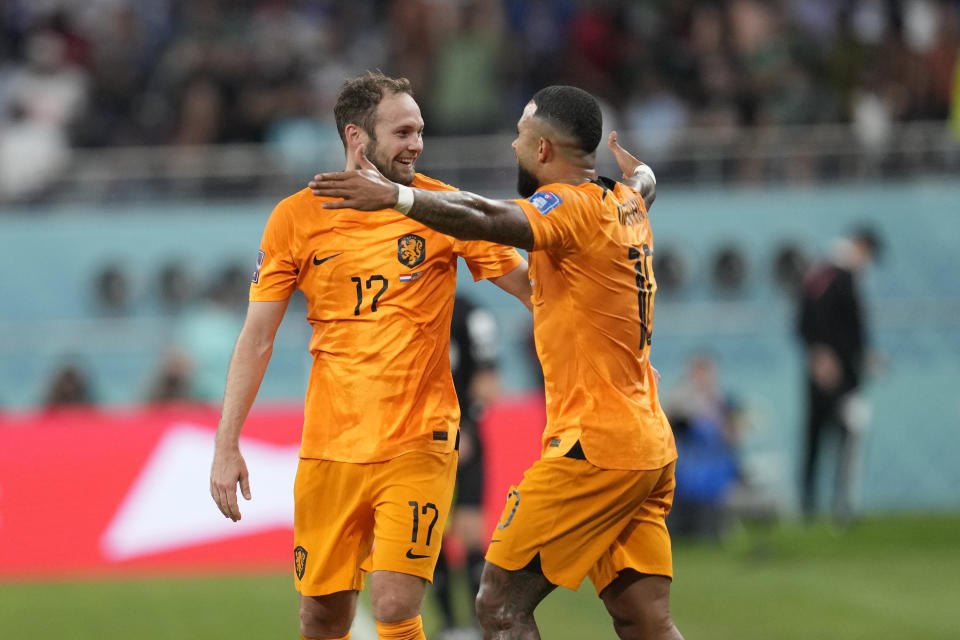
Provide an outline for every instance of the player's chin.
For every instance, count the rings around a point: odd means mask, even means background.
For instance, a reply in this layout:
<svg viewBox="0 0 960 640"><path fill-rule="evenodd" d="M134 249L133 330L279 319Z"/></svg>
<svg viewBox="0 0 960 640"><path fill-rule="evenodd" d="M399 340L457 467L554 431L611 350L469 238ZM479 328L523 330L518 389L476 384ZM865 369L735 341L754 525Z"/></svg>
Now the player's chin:
<svg viewBox="0 0 960 640"><path fill-rule="evenodd" d="M400 162L393 162L393 175L388 177L395 182L406 185L410 184L414 180L416 171L414 163L405 164Z"/></svg>

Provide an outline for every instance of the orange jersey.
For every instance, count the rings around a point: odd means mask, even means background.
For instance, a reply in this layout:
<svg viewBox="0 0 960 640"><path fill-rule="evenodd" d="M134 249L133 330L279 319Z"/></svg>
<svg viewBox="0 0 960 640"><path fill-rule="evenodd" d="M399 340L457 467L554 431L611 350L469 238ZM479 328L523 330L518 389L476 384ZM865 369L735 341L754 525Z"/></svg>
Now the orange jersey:
<svg viewBox="0 0 960 640"><path fill-rule="evenodd" d="M449 365L449 338L458 256L463 257L476 280L504 275L523 262L517 250L485 242L463 242L432 230L392 209L373 213L350 210L324 210L321 204L332 199L316 197L307 188L279 202L266 224L250 295L250 301L285 301L297 287L304 291L313 334L309 347L314 359L306 398L301 457L346 462L380 462L414 450L448 452L454 449L459 413ZM450 186L418 174L411 186L431 190L454 190Z"/></svg>
<svg viewBox="0 0 960 640"><path fill-rule="evenodd" d="M604 179L575 186L567 184L547 184L527 200L517 200L529 220L535 238L529 261L533 290L535 342L544 373L548 421L543 437L542 457L561 457L579 440L587 459L600 468L657 470L677 458L672 431L660 405L649 357L656 285L652 272L653 238L645 206L638 194L624 185Z"/></svg>

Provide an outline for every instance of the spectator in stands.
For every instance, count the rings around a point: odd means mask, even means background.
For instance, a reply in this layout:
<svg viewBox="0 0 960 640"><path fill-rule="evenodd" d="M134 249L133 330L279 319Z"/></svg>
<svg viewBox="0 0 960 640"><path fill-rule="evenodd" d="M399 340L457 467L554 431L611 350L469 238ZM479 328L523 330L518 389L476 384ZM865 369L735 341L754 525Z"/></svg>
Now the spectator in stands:
<svg viewBox="0 0 960 640"><path fill-rule="evenodd" d="M220 140L261 140L270 122L284 115L282 101L271 98L271 91L309 85L310 73L330 60L344 60L348 69L377 66L409 76L429 104L452 105L455 70L475 65L484 85L469 127L509 127L513 122L487 123L495 112L489 91L500 90L500 101L558 81L585 85L620 109L631 110L647 98L647 83L678 104L666 105L673 114L690 114L691 123L732 117L741 125L851 120L863 106L855 96L871 86L874 76L885 79L875 94L879 108L897 118L946 118L960 32L960 15L955 3L835 3L816 1L777 3L745 0L723 3L697 3L681 8L629 2L576 3L565 0L479 0L447 6L423 1L334 3L320 10L311 3L244 2L151 3L149 8L127 0L95 16L84 3L17 3L3 27L15 75L35 73L38 62L54 72L60 112L72 112L84 102L88 77L98 106L82 138L84 144L117 144L136 141L170 142L184 135L181 119L198 117L192 109L215 88L221 107ZM349 25L366 25L348 42L339 35ZM205 77L213 83L203 88L191 80ZM189 109L177 113L187 94Z"/></svg>
<svg viewBox="0 0 960 640"><path fill-rule="evenodd" d="M188 353L181 348L175 346L168 349L150 386L147 396L147 402L151 404L165 404L189 402L195 400L192 392L194 387L193 374L193 363Z"/></svg>
<svg viewBox="0 0 960 640"><path fill-rule="evenodd" d="M27 117L21 106L11 106L4 121L0 119L0 200L16 201L29 199L40 195L49 184L68 163L70 155L67 138L62 129Z"/></svg>
<svg viewBox="0 0 960 640"><path fill-rule="evenodd" d="M667 522L672 535L717 539L721 537L729 520L728 499L741 478L738 457L738 450L744 427L744 420L738 404L721 390L716 375L716 365L712 357L704 353L693 355L689 361L683 378L673 392L667 395L665 408L674 430L678 452L675 499Z"/></svg>
<svg viewBox="0 0 960 640"><path fill-rule="evenodd" d="M801 489L803 514L810 519L816 514L816 484L817 466L824 440L831 436L839 439L833 508L834 516L840 524L848 524L855 515L855 486L863 435L869 419L869 411L860 391L866 367L868 350L865 312L858 286L861 275L876 259L881 249L881 238L871 229L864 226L838 242L831 257L813 266L804 280L799 296L797 331L803 347L807 394L807 415Z"/></svg>
<svg viewBox="0 0 960 640"><path fill-rule="evenodd" d="M22 64L9 70L3 83L0 105L6 105L6 113L0 113L0 197L13 200L29 198L38 195L66 164L69 157L69 132L86 108L87 80L85 71L69 60L67 38L51 29L39 29L25 35Z"/></svg>
<svg viewBox="0 0 960 640"><path fill-rule="evenodd" d="M57 369L51 377L44 395L43 405L49 408L59 408L73 406L86 406L94 403L93 395L91 391L91 385L87 374L77 362L68 361Z"/></svg>
<svg viewBox="0 0 960 640"><path fill-rule="evenodd" d="M502 29L498 4L488 2L469 5L459 9L454 19L455 27L441 37L434 65L433 99L430 121L441 133L459 135L494 132L503 120L499 89L501 85L501 58Z"/></svg>
<svg viewBox="0 0 960 640"><path fill-rule="evenodd" d="M233 348L232 336L238 333L243 320L242 305L245 301L249 278L247 270L230 266L219 273L210 287L206 297L199 305L186 311L180 319L174 342L186 355L193 364L189 396L199 401L218 402L223 396L227 367Z"/></svg>
<svg viewBox="0 0 960 640"><path fill-rule="evenodd" d="M782 125L850 122L863 150L882 159L899 123L905 120L944 119L950 112L960 39L960 7L954 2L861 2L732 0L724 3L576 2L569 0L475 0L453 3L357 0L349 3L279 2L273 0L181 2L166 0L98 3L9 0L0 18L0 131L0 155L26 159L0 167L0 199L28 199L42 194L75 146L276 142L292 146L297 138L329 140L329 127L311 130L309 117L327 113L320 86L335 86L357 69L376 68L408 77L431 110L427 119L455 133L512 130L512 114L536 88L559 83L587 87L615 112L604 117L654 129L643 133L644 153L652 153L687 139L688 127L709 126L714 141L735 141L749 126L775 137ZM816 169L803 157L778 168L746 156L729 174L751 180L773 171L794 179L807 179ZM459 83L467 76L474 82L466 92Z"/></svg>
<svg viewBox="0 0 960 640"><path fill-rule="evenodd" d="M68 57L68 41L61 34L49 29L41 29L29 34L24 45L24 62L8 81L9 101L22 110L25 118L64 129L74 124L86 107L88 86L87 71L71 63Z"/></svg>

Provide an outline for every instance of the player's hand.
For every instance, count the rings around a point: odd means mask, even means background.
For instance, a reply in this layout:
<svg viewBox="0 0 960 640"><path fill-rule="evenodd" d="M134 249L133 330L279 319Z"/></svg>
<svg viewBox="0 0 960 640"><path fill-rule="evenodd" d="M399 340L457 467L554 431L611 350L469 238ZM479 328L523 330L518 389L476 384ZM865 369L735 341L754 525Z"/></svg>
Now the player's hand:
<svg viewBox="0 0 960 640"><path fill-rule="evenodd" d="M623 174L623 183L640 194L648 211L651 207L656 197L656 180L651 171L643 172L639 175L635 174L636 169L644 164L620 146L617 140L617 131L611 131L608 138L608 147L613 154Z"/></svg>
<svg viewBox="0 0 960 640"><path fill-rule="evenodd" d="M659 384L661 379L661 375L657 368L656 368L652 365L650 365L650 367L654 376L655 382L658 386Z"/></svg>
<svg viewBox="0 0 960 640"><path fill-rule="evenodd" d="M326 209L340 209L349 208L366 211L374 211L393 207L397 201L399 190L398 185L384 177L370 161L365 157L363 145L358 145L353 153L358 169L348 171L317 174L308 185L314 195L342 199L338 201L324 203L322 207Z"/></svg>
<svg viewBox="0 0 960 640"><path fill-rule="evenodd" d="M210 481L210 493L217 506L224 516L236 522L242 518L238 505L237 490L238 483L244 498L249 501L252 497L249 482L249 475L245 461L238 449L224 450L217 448L214 455Z"/></svg>
<svg viewBox="0 0 960 640"><path fill-rule="evenodd" d="M616 131L611 131L608 137L608 147L613 154L622 173L625 180L629 180L634 174L635 169L643 163L636 158L619 145Z"/></svg>

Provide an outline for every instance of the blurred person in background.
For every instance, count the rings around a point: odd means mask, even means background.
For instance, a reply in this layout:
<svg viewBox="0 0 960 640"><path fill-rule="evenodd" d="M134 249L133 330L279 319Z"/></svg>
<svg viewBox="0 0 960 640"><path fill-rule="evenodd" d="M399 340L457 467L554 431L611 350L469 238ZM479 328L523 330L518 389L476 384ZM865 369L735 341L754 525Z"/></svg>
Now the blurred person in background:
<svg viewBox="0 0 960 640"><path fill-rule="evenodd" d="M191 362L188 393L194 400L214 403L222 401L228 364L233 350L233 337L241 330L243 318L243 308L249 289L249 271L232 264L217 273L201 300L187 308L178 318L173 342Z"/></svg>
<svg viewBox="0 0 960 640"><path fill-rule="evenodd" d="M442 134L463 135L494 132L501 121L501 101L498 92L501 85L501 31L498 2L468 2L457 9L452 28L444 32L435 57L433 80L433 101L430 118Z"/></svg>
<svg viewBox="0 0 960 640"><path fill-rule="evenodd" d="M607 143L623 173L623 184L597 175L594 164L603 126L600 107L594 96L573 86L550 86L536 93L522 112L513 146L518 160L518 200L492 200L467 192L434 192L399 184L386 177L356 149L356 170L316 175L308 185L316 196L344 199L323 204L333 218L345 207L375 212L391 206L434 229L465 239L485 239L529 250L537 349L544 371L548 415L541 456L525 473L522 481L512 489L488 549L476 610L486 638L539 638L533 609L559 585L575 590L588 574L610 615L619 638L681 639L668 609L673 555L665 520L673 498L676 451L672 431L659 403L656 375L649 361L655 284L652 272L652 234L647 213L656 193L653 172L618 145L612 132Z"/></svg>
<svg viewBox="0 0 960 640"><path fill-rule="evenodd" d="M526 263L515 249L484 242L463 242L433 231L395 211L379 219L347 210L331 216L307 188L280 202L268 219L259 251L246 318L231 359L211 474L210 493L224 516L238 521L237 485L247 500L251 499L249 475L239 447L240 434L270 358L274 337L296 287L306 293L308 319L315 331L309 347L314 359L307 395L299 465L295 484L294 533L295 582L300 598L300 631L304 638L348 638L364 576L371 571L371 601L379 638L424 640L420 610L427 582L432 578L453 493L457 461L458 409L449 363L449 341L458 256L464 258L476 279L488 279L530 306ZM449 186L415 172L415 164L423 149L423 121L408 81L370 72L346 82L333 109L346 154L346 169L356 168L357 149L364 147L380 171L400 182L431 190L452 190Z"/></svg>
<svg viewBox="0 0 960 640"><path fill-rule="evenodd" d="M59 367L50 378L47 388L44 394L43 405L48 408L59 408L75 406L88 406L95 403L88 374L77 362L69 361Z"/></svg>
<svg viewBox="0 0 960 640"><path fill-rule="evenodd" d="M741 477L737 450L743 433L744 421L738 403L721 391L716 374L716 364L710 355L700 353L690 358L683 378L678 385L668 396L664 404L676 437L678 456L676 469L677 489L668 520L671 535L720 539L728 522L727 500Z"/></svg>
<svg viewBox="0 0 960 640"><path fill-rule="evenodd" d="M38 28L26 35L23 42L24 63L10 70L0 85L0 198L15 200L39 196L55 175L66 167L70 156L70 133L87 106L88 82L86 70L70 61L69 39L52 28Z"/></svg>
<svg viewBox="0 0 960 640"><path fill-rule="evenodd" d="M455 298L450 335L450 360L453 379L460 407L460 440L456 487L449 534L458 538L464 550L467 583L472 603L478 592L483 569L486 542L483 513L485 474L484 444L479 425L483 409L500 393L496 361L499 345L496 322L492 315L461 294ZM450 568L447 553L441 553L434 574L434 591L444 619L444 629L437 638L468 638L479 634L472 628L458 629L454 612Z"/></svg>
<svg viewBox="0 0 960 640"><path fill-rule="evenodd" d="M857 481L863 436L869 422L869 409L861 391L868 355L866 320L858 282L880 253L882 244L877 232L863 226L837 242L830 258L814 265L807 274L802 284L798 304L797 332L803 346L807 396L807 416L802 471L801 497L803 514L810 520L816 515L816 480L818 463L825 441L829 438L839 440L832 513L839 524L849 524L855 514Z"/></svg>
<svg viewBox="0 0 960 640"><path fill-rule="evenodd" d="M452 132L492 132L506 128L504 105L521 105L535 88L560 82L588 87L625 122L644 132L645 154L683 148L691 134L709 128L708 139L762 145L764 139L790 133L783 126L848 122L869 167L879 171L903 121L946 119L956 107L960 9L956 2L921 0L906 2L799 0L777 3L741 0L720 3L576 2L569 0L475 0L453 3L418 0L337 3L254 1L46 2L7 0L0 18L0 130L0 198L15 199L41 198L70 158L70 147L281 142L307 155L311 138L328 141L334 127L308 120L322 107L329 76L344 77L342 69L381 68L411 78L431 122ZM16 78L36 74L37 60L55 61L56 46L33 46L36 34L49 43L59 38L63 56L43 83L58 86L60 105L96 104L96 109L80 108L67 132L29 116L9 99ZM835 175L833 164L799 157L760 162L748 151L726 173L747 180L770 178L778 172L796 180ZM477 81L465 89L464 76Z"/></svg>
<svg viewBox="0 0 960 640"><path fill-rule="evenodd" d="M159 367L152 379L148 390L146 399L149 404L175 404L186 403L196 400L192 393L194 364L189 354L184 349L172 345L163 356Z"/></svg>

